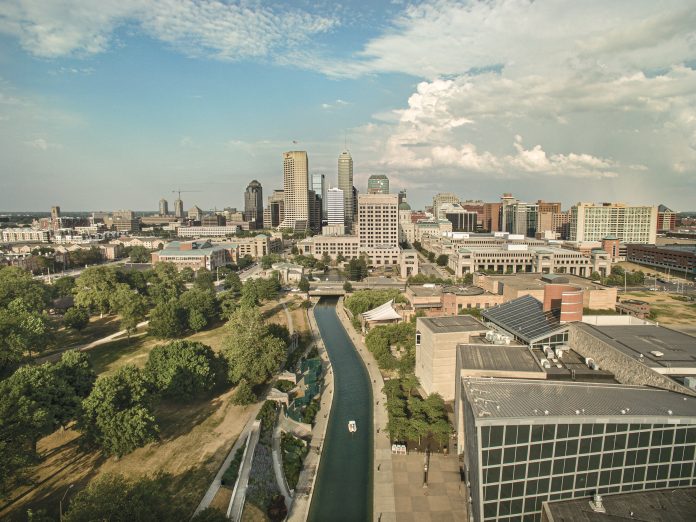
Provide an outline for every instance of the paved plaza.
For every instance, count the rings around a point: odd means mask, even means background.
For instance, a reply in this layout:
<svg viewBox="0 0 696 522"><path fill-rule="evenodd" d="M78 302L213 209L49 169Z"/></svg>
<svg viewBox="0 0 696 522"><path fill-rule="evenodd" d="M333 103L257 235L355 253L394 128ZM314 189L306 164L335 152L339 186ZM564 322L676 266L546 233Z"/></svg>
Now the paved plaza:
<svg viewBox="0 0 696 522"><path fill-rule="evenodd" d="M425 454L412 453L408 455L392 455L392 464L397 522L451 522L468 520L465 483L461 482L457 457L435 454L431 455L428 473L428 488L423 487Z"/></svg>

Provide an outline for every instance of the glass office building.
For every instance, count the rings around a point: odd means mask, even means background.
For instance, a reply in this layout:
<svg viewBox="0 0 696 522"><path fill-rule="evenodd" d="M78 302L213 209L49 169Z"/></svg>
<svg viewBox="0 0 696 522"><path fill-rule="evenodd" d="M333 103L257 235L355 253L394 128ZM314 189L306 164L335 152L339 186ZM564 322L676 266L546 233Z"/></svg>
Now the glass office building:
<svg viewBox="0 0 696 522"><path fill-rule="evenodd" d="M506 379L463 379L456 406L458 415L463 415L465 434L463 452L474 520L516 521L541 519L542 502L591 496L596 493L605 494L691 486L696 485L695 461L696 437L696 398L646 387L565 382L546 382Z"/></svg>

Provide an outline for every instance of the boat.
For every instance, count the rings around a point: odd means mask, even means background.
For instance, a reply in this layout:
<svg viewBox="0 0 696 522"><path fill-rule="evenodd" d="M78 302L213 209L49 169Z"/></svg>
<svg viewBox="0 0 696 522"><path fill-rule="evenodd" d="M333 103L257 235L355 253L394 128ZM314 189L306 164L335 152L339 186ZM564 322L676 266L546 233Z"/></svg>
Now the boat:
<svg viewBox="0 0 696 522"><path fill-rule="evenodd" d="M357 426L355 421L354 420L350 420L348 423L348 428L349 432L353 433L357 431Z"/></svg>

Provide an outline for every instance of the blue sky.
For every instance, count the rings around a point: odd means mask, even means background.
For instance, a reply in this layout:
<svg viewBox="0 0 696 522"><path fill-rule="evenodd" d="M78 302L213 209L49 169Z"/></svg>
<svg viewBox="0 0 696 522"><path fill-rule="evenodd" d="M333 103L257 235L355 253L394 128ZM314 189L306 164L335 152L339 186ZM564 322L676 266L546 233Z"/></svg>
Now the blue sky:
<svg viewBox="0 0 696 522"><path fill-rule="evenodd" d="M208 0L0 0L0 210L43 210L56 203L67 209L155 209L158 200L177 188L201 191L184 197L185 207L218 208L242 205L242 190L251 179L259 179L267 193L282 186L281 152L295 148L309 151L310 169L336 179L336 159L347 137L355 162L356 186L362 191L370 173L387 173L394 189L406 188L414 206L424 206L436 191L456 191L461 197L494 200L509 190L525 200L561 200L566 206L580 200L664 203L676 209L695 209L696 183L696 1L668 1L657 6L648 1L531 2L520 0L481 2L428 1L409 2L227 2Z"/></svg>

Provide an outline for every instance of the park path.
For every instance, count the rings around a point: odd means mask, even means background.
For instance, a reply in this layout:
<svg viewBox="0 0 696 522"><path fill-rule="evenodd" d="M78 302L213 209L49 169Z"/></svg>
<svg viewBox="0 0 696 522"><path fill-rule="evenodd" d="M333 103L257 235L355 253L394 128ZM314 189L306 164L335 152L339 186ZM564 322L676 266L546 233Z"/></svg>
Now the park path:
<svg viewBox="0 0 696 522"><path fill-rule="evenodd" d="M278 421L274 429L272 441L272 457L274 472L279 489L284 498L286 507L289 510L292 503L292 498L283 469L282 462L281 444L282 432L280 426L280 421Z"/></svg>
<svg viewBox="0 0 696 522"><path fill-rule="evenodd" d="M243 460L239 470L238 476L227 513L227 517L236 522L238 522L241 518L244 506L249 477L253 461L256 446L260 436L260 429L261 423L259 420L255 420L252 426L248 445L245 450Z"/></svg>
<svg viewBox="0 0 696 522"><path fill-rule="evenodd" d="M373 406L373 414L374 418L373 427L374 454L373 465L373 521L392 522L396 520L396 507L391 447L387 429L388 415L386 407L387 401L386 396L383 391L384 382L376 361L372 353L368 351L362 338L354 329L343 305L343 298L339 298L336 308L339 320L353 342L369 374L373 389L373 399L377 402Z"/></svg>

